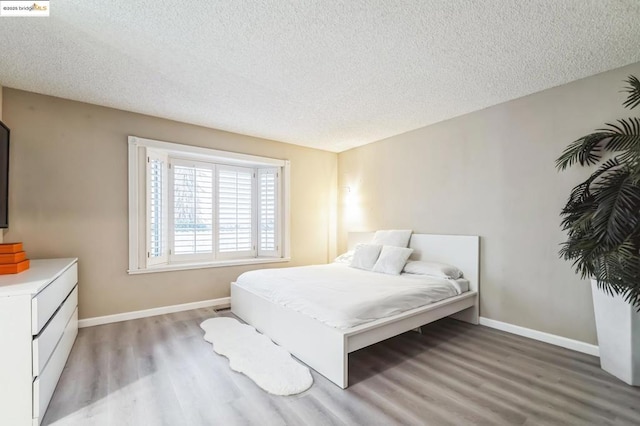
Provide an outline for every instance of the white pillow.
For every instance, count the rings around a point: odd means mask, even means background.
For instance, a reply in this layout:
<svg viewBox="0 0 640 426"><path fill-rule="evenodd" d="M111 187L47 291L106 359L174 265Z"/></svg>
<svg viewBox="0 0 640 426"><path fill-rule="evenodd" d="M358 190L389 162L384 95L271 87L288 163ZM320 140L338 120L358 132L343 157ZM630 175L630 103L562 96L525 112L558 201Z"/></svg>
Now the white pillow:
<svg viewBox="0 0 640 426"><path fill-rule="evenodd" d="M414 274L427 275L443 278L457 279L463 277L463 272L454 266L442 263L422 261L408 261L404 267L404 273Z"/></svg>
<svg viewBox="0 0 640 426"><path fill-rule="evenodd" d="M382 245L376 244L358 244L355 248L353 258L351 262L350 266L355 268L367 270L371 270L375 264L379 256L382 249Z"/></svg>
<svg viewBox="0 0 640 426"><path fill-rule="evenodd" d="M334 263L338 263L351 264L354 255L354 251L353 250L344 253L339 256L335 258Z"/></svg>
<svg viewBox="0 0 640 426"><path fill-rule="evenodd" d="M385 246L408 247L410 238L413 230L380 230L375 233L372 243L375 244L379 244Z"/></svg>
<svg viewBox="0 0 640 426"><path fill-rule="evenodd" d="M372 270L374 272L378 272L388 274L399 275L413 251L411 248L404 248L392 246L383 246L382 250L379 257Z"/></svg>

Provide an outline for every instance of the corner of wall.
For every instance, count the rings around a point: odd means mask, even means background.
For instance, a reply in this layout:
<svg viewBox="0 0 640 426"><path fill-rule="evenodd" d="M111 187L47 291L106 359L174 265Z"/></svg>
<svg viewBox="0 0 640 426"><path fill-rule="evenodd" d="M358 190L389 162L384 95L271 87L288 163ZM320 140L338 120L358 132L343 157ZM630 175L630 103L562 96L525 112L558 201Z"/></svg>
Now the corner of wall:
<svg viewBox="0 0 640 426"><path fill-rule="evenodd" d="M332 262L337 256L337 246L338 224L338 165L338 154L335 154L335 160L332 168L329 197L328 201L329 205L329 215L327 258L327 262Z"/></svg>

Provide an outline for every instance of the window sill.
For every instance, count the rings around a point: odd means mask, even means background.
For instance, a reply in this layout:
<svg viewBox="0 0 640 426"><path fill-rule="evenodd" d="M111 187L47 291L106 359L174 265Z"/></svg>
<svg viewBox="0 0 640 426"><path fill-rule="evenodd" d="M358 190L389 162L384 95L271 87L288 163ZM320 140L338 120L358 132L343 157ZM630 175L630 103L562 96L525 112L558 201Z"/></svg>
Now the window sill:
<svg viewBox="0 0 640 426"><path fill-rule="evenodd" d="M132 270L126 271L131 275L174 271L223 267L249 265L290 262L291 258L287 257L285 258L263 258L241 259L236 259L219 261L205 262L181 263L153 266L146 269Z"/></svg>

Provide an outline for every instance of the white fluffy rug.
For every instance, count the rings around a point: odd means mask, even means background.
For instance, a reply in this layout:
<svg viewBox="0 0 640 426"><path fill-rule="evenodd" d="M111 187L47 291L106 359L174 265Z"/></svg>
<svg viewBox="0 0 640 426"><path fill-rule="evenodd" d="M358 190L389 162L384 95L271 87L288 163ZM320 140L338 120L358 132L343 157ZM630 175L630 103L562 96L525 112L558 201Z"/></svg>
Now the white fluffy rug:
<svg viewBox="0 0 640 426"><path fill-rule="evenodd" d="M260 387L271 394L280 395L293 395L307 390L312 384L313 380L308 368L295 361L287 351L274 343L266 336L257 332L253 327L241 323L234 318L219 317L206 320L200 326L205 330L204 339L213 344L214 351L228 358L231 369L244 374L254 381Z"/></svg>

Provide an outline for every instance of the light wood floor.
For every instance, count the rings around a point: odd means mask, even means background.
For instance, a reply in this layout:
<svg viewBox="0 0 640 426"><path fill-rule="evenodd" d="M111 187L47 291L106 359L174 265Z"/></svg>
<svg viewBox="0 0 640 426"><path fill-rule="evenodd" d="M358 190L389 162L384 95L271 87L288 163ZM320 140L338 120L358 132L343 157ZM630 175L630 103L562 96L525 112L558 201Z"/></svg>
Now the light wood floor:
<svg viewBox="0 0 640 426"><path fill-rule="evenodd" d="M270 396L244 376L229 370L227 359L214 353L210 344L204 341L200 322L217 314L211 308L81 329L79 335L43 422L47 425L354 425L472 425L640 425L640 389L627 386L601 370L597 358L483 327L446 319L424 327L424 334L409 332L350 355L350 388L342 390L314 372L314 385L305 393L290 397Z"/></svg>

